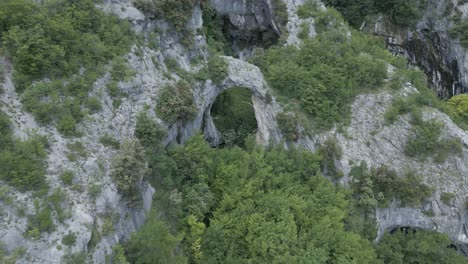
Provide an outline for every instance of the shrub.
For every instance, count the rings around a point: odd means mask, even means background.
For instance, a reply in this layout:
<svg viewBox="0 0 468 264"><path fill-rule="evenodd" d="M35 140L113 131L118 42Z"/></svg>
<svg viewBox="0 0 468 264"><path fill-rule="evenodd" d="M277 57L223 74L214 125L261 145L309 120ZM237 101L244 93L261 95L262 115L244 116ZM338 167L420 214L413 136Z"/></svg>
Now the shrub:
<svg viewBox="0 0 468 264"><path fill-rule="evenodd" d="M46 164L45 160L47 155L45 147L46 147L46 142L44 138L37 136L33 136L25 141L16 140L10 148L0 149L0 179L17 188L21 191L42 190L48 187L47 186L45 178Z"/></svg>
<svg viewBox="0 0 468 264"><path fill-rule="evenodd" d="M100 185L96 184L91 184L88 189L88 191L89 195L93 198L95 198L101 193L102 189Z"/></svg>
<svg viewBox="0 0 468 264"><path fill-rule="evenodd" d="M134 0L134 6L141 10L148 16L151 18L164 18L173 24L178 31L182 31L192 15L193 8L195 4L195 0Z"/></svg>
<svg viewBox="0 0 468 264"><path fill-rule="evenodd" d="M55 230L55 226L53 222L51 214L52 214L52 209L48 206L41 208L38 206L36 206L36 214L32 215L29 217L28 228L27 227L28 233L31 230L37 229L40 233L44 232L48 232L49 233Z"/></svg>
<svg viewBox="0 0 468 264"><path fill-rule="evenodd" d="M100 99L96 97L89 97L86 102L86 105L89 110L93 113L100 112L98 111L102 110L102 105Z"/></svg>
<svg viewBox="0 0 468 264"><path fill-rule="evenodd" d="M65 264L85 264L86 262L86 253L84 252L77 252L75 253L64 255L63 259Z"/></svg>
<svg viewBox="0 0 468 264"><path fill-rule="evenodd" d="M452 113L451 117L452 116L456 118L454 119L458 119L465 124L468 125L468 94L461 94L455 96L448 100L448 105L450 106L450 110Z"/></svg>
<svg viewBox="0 0 468 264"><path fill-rule="evenodd" d="M75 244L76 240L76 234L72 232L68 231L70 232L62 238L62 244L66 245L67 246L73 246Z"/></svg>
<svg viewBox="0 0 468 264"><path fill-rule="evenodd" d="M282 0L274 0L272 1L274 9L273 10L275 15L276 21L279 25L285 26L287 24L288 20L288 12L286 3Z"/></svg>
<svg viewBox="0 0 468 264"><path fill-rule="evenodd" d="M358 199L359 205L364 208L374 208L377 204L381 207L387 207L394 198L400 199L404 205L411 206L419 206L425 199L431 195L434 189L422 182L422 176L410 171L404 177L400 176L392 169L384 166L368 169L366 162L362 162L359 166L352 167L350 174L353 177L351 183L354 194Z"/></svg>
<svg viewBox="0 0 468 264"><path fill-rule="evenodd" d="M111 147L115 149L119 149L120 146L120 142L111 135L106 133L106 134L102 136L99 138L99 142L102 144L106 147Z"/></svg>
<svg viewBox="0 0 468 264"><path fill-rule="evenodd" d="M158 103L156 107L156 111L159 116L165 121L169 123L174 123L180 121L188 121L194 118L197 113L197 109L194 103L194 98L192 88L188 82L182 80L177 82L174 86L167 86L163 88L159 95L158 99Z"/></svg>
<svg viewBox="0 0 468 264"><path fill-rule="evenodd" d="M217 55L213 55L209 57L208 66L208 73L209 77L214 83L218 84L222 82L228 75L228 66L226 60L221 57Z"/></svg>
<svg viewBox="0 0 468 264"><path fill-rule="evenodd" d="M61 174L60 178L64 184L69 186L72 185L75 174L73 171L70 170L66 170Z"/></svg>
<svg viewBox="0 0 468 264"><path fill-rule="evenodd" d="M128 200L129 206L135 206L139 205L141 198L139 187L146 173L147 169L144 150L137 140L127 140L122 144L119 152L112 162L111 175L120 194Z"/></svg>
<svg viewBox="0 0 468 264"><path fill-rule="evenodd" d="M134 134L138 139L144 148L156 150L161 148L161 145L167 134L164 128L153 120L151 120L145 112L141 112L137 118L137 122Z"/></svg>
<svg viewBox="0 0 468 264"><path fill-rule="evenodd" d="M449 155L454 155L462 152L462 144L460 138L439 139L444 125L434 119L427 121L421 121L414 125L411 131L411 134L405 145L405 154L411 157L416 157L424 160L425 159L432 156L436 162L444 162Z"/></svg>
<svg viewBox="0 0 468 264"><path fill-rule="evenodd" d="M66 136L72 136L76 134L77 133L76 128L76 120L70 115L65 115L58 121L57 126L57 130L61 133Z"/></svg>
<svg viewBox="0 0 468 264"><path fill-rule="evenodd" d="M317 128L326 129L331 128L335 122L342 121L349 117L351 103L354 97L358 93L379 87L386 76L386 65L381 61L391 58L384 48L376 45L372 37L367 37L358 32L353 31L353 37L350 43L345 34L332 30L326 30L315 38L304 42L300 49L290 46L271 48L265 52L265 55L257 57L255 61L262 70L269 84L278 94L278 99L286 98L302 108L306 114L313 118L313 123Z"/></svg>
<svg viewBox="0 0 468 264"><path fill-rule="evenodd" d="M129 264L129 263L126 258L124 249L121 244L116 244L112 249L112 263L119 264Z"/></svg>
<svg viewBox="0 0 468 264"><path fill-rule="evenodd" d="M127 53L134 39L129 22L117 18L95 7L94 1L90 0L74 1L50 1L46 3L35 3L28 1L5 0L0 3L0 34L2 43L7 55L13 63L15 71L13 75L14 82L18 92L24 92L22 96L23 103L27 111L31 112L40 123L56 122L60 132L68 136L76 135L75 125L83 120L82 105L90 108L91 112L98 111L100 107L96 100L88 97L93 84L103 73L103 65ZM39 80L51 80L46 82Z"/></svg>
<svg viewBox="0 0 468 264"><path fill-rule="evenodd" d="M444 203L448 205L449 205L453 202L452 201L455 197L456 196L452 193L448 192L442 192L440 195L440 200Z"/></svg>
<svg viewBox="0 0 468 264"><path fill-rule="evenodd" d="M322 156L321 164L321 168L324 174L328 175L334 178L339 178L343 176L342 173L338 172L335 165L335 161L342 159L343 152L341 147L336 138L329 138L319 147L318 151Z"/></svg>
<svg viewBox="0 0 468 264"><path fill-rule="evenodd" d="M276 117L277 122L279 127L283 134L285 139L288 141L296 141L298 140L300 136L299 127L299 120L296 114L292 113L290 113L280 112Z"/></svg>

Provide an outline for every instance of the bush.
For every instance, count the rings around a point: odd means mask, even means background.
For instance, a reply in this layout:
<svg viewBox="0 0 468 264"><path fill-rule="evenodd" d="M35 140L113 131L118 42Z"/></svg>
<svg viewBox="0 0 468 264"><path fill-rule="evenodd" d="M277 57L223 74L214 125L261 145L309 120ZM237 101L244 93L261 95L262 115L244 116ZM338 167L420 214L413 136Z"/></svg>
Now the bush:
<svg viewBox="0 0 468 264"><path fill-rule="evenodd" d="M0 179L17 188L21 191L43 190L47 188L45 176L46 168L46 164L45 160L47 156L46 149L46 142L44 138L37 136L31 136L28 140L24 141L15 140L10 148L5 148L0 150Z"/></svg>
<svg viewBox="0 0 468 264"><path fill-rule="evenodd" d="M148 16L151 18L165 18L174 25L177 31L183 31L187 23L190 19L192 15L193 8L195 4L195 0L134 0L134 6L141 10Z"/></svg>
<svg viewBox="0 0 468 264"><path fill-rule="evenodd" d="M122 144L119 152L112 162L111 175L120 194L128 200L129 206L136 206L140 204L141 200L141 194L139 190L139 187L147 171L147 169L144 150L137 140L128 140Z"/></svg>
<svg viewBox="0 0 468 264"><path fill-rule="evenodd" d="M448 192L442 192L440 196L440 200L447 205L451 205L452 201L455 197L456 196L452 193Z"/></svg>
<svg viewBox="0 0 468 264"><path fill-rule="evenodd" d="M330 176L334 178L340 178L343 176L342 172L338 172L335 165L335 162L341 160L343 153L343 151L341 147L336 138L329 138L318 148L318 152L322 155L321 168L325 175Z"/></svg>
<svg viewBox="0 0 468 264"><path fill-rule="evenodd" d="M352 167L350 174L352 177L351 185L354 195L358 200L358 206L369 209L374 208L378 205L380 207L387 207L394 198L401 200L404 205L411 206L419 206L425 199L431 195L434 190L423 182L421 176L413 172L408 172L404 177L400 176L392 169L384 166L368 169L366 162L362 162L359 166Z"/></svg>
<svg viewBox="0 0 468 264"><path fill-rule="evenodd" d="M66 170L61 174L60 178L64 184L69 186L72 185L75 174L73 171L70 170Z"/></svg>
<svg viewBox="0 0 468 264"><path fill-rule="evenodd" d="M290 113L280 112L276 117L277 122L280 129L286 141L296 141L298 140L300 136L299 127L299 120L296 114L292 113Z"/></svg>
<svg viewBox="0 0 468 264"><path fill-rule="evenodd" d="M174 86L167 86L163 88L159 95L158 99L158 103L156 107L156 111L158 115L165 121L169 123L173 123L181 121L188 121L196 117L197 109L194 103L194 98L192 88L188 82L182 80L177 82Z"/></svg>
<svg viewBox="0 0 468 264"><path fill-rule="evenodd" d="M208 66L208 74L210 79L216 84L218 84L222 82L228 75L228 66L226 60L221 57L217 55L213 55L209 57Z"/></svg>
<svg viewBox="0 0 468 264"><path fill-rule="evenodd" d="M86 262L86 253L84 252L76 252L76 253L64 255L63 259L65 264L85 264Z"/></svg>
<svg viewBox="0 0 468 264"><path fill-rule="evenodd" d="M100 111L101 109L102 111L102 105L100 99L96 97L89 97L86 102L86 105L89 110L90 108L91 113L95 113Z"/></svg>
<svg viewBox="0 0 468 264"><path fill-rule="evenodd" d="M87 99L94 82L103 74L103 65L127 53L134 39L129 22L108 14L100 9L96 8L93 0L71 1L50 1L46 3L38 3L29 1L5 0L0 3L0 35L3 46L15 69L13 77L17 91L24 92L22 96L23 103L27 111L31 112L40 123L46 124L56 122L60 132L68 136L75 135L75 125L83 120L82 106L88 106L92 112L100 111L100 105L94 97ZM40 80L51 80L46 82Z"/></svg>
<svg viewBox="0 0 468 264"><path fill-rule="evenodd" d="M165 138L167 134L164 128L153 120L151 120L145 112L141 112L138 116L135 130L134 135L139 140L143 147L149 150L156 151L162 148L162 143Z"/></svg>
<svg viewBox="0 0 468 264"><path fill-rule="evenodd" d="M375 44L375 39L365 36L361 33L354 31L351 43L344 33L330 29L323 32L313 39L304 41L300 49L290 46L270 48L264 55L255 58L255 62L262 70L269 84L277 93L280 101L288 99L295 105L300 106L303 111L311 117L317 128L326 129L331 128L335 122L343 121L349 117L351 103L357 93L379 88L386 76L386 67L383 61L391 58L384 48Z"/></svg>
<svg viewBox="0 0 468 264"><path fill-rule="evenodd" d="M37 229L40 233L45 232L51 233L51 232L55 230L55 226L52 219L52 210L49 206L45 206L41 209L40 206L36 206L36 212L35 214L30 216L28 220L30 220L28 222L27 233L28 231Z"/></svg>
<svg viewBox="0 0 468 264"><path fill-rule="evenodd" d="M382 239L376 246L376 251L379 259L385 264L400 263L429 263L452 264L461 264L466 263L465 257L457 253L456 249L451 248L452 241L450 239L447 235L438 233L434 231L421 230L419 229L405 232L398 230L394 234L385 233Z"/></svg>
<svg viewBox="0 0 468 264"><path fill-rule="evenodd" d="M461 122L467 125L468 125L468 94L461 94L455 96L448 100L448 104L450 108L451 116L452 117L454 117L455 121L459 120Z"/></svg>
<svg viewBox="0 0 468 264"><path fill-rule="evenodd" d="M115 149L119 149L120 146L120 142L111 135L106 133L106 134L102 136L99 138L99 142L102 144L106 147L111 147Z"/></svg>
<svg viewBox="0 0 468 264"><path fill-rule="evenodd" d="M419 20L422 15L422 11L424 8L425 1L415 1L393 0L386 1L374 0L342 1L344 0L325 0L324 3L328 5L332 6L342 13L349 23L355 27L360 27L368 15L374 15L382 12L392 19L395 24L402 26L414 26L417 21Z"/></svg>
<svg viewBox="0 0 468 264"><path fill-rule="evenodd" d="M67 246L73 246L75 244L76 240L76 234L72 232L68 231L70 232L62 238L62 244L66 245Z"/></svg>
<svg viewBox="0 0 468 264"><path fill-rule="evenodd" d="M423 160L429 157L434 157L435 162L445 162L449 155L455 155L461 153L462 149L462 144L460 138L439 139L444 125L434 119L427 121L420 121L416 124L413 125L410 136L405 145L405 154L411 157L416 157Z"/></svg>

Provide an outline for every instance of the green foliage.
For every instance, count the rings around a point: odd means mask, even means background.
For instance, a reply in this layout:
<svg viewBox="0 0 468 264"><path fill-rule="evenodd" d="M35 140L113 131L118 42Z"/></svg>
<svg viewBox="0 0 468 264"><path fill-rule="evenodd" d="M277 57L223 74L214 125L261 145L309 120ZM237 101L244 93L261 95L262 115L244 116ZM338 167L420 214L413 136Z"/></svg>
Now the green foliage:
<svg viewBox="0 0 468 264"><path fill-rule="evenodd" d="M43 190L47 188L45 177L46 164L45 160L47 156L46 149L46 140L44 137L36 136L30 136L28 140L22 141L13 139L11 135L10 125L8 119L0 111L0 132L3 132L0 136L0 143L2 143L0 151L0 180L4 181L21 191Z"/></svg>
<svg viewBox="0 0 468 264"><path fill-rule="evenodd" d="M218 84L222 82L228 75L228 67L227 63L225 59L217 55L211 55L209 59L207 64L208 68L208 75L211 80L215 83Z"/></svg>
<svg viewBox="0 0 468 264"><path fill-rule="evenodd" d="M64 263L67 264L85 264L86 262L86 253L84 252L78 252L71 254L71 253L64 256L63 259Z"/></svg>
<svg viewBox="0 0 468 264"><path fill-rule="evenodd" d="M158 150L162 148L162 143L165 138L167 133L163 127L153 120L149 118L145 112L141 112L137 118L137 122L134 134L138 139L143 147L148 150L149 148L153 152Z"/></svg>
<svg viewBox="0 0 468 264"><path fill-rule="evenodd" d="M337 171L335 164L335 162L341 159L343 152L341 147L336 138L329 138L319 147L318 151L322 156L321 164L321 168L325 175L331 176L333 178L340 178L343 176L342 172Z"/></svg>
<svg viewBox="0 0 468 264"><path fill-rule="evenodd" d="M451 241L447 235L431 231L419 230L411 231L405 232L398 231L393 234L386 233L381 240L376 246L376 250L379 258L386 264L403 263L436 263L447 264L466 263L466 259L461 255L457 254L456 250L449 247Z"/></svg>
<svg viewBox="0 0 468 264"><path fill-rule="evenodd" d="M131 263L127 261L125 254L124 248L120 244L116 244L112 249L112 263L117 264L129 264Z"/></svg>
<svg viewBox="0 0 468 264"><path fill-rule="evenodd" d="M89 195L93 198L95 198L101 193L102 189L101 185L97 184L91 184L88 189Z"/></svg>
<svg viewBox="0 0 468 264"><path fill-rule="evenodd" d="M52 194L48 196L46 201L48 202L50 207L54 209L56 212L57 219L58 221L63 223L63 221L71 216L70 211L65 211L65 207L67 199L66 193L64 192L59 188L56 188Z"/></svg>
<svg viewBox="0 0 468 264"><path fill-rule="evenodd" d="M411 157L416 157L423 160L429 157L434 157L435 161L440 163L445 162L449 155L455 155L462 152L462 144L460 138L439 139L442 131L443 124L433 119L430 120L426 121L418 120L413 126L410 136L405 145L405 154Z"/></svg>
<svg viewBox="0 0 468 264"><path fill-rule="evenodd" d="M119 152L112 162L111 176L115 183L119 192L127 199L129 206L138 206L141 201L141 194L139 190L139 187L146 173L147 169L144 150L137 140L128 140L122 144Z"/></svg>
<svg viewBox="0 0 468 264"><path fill-rule="evenodd" d="M75 177L75 173L73 171L69 170L64 170L60 176L60 178L64 184L69 186L72 185L74 177Z"/></svg>
<svg viewBox="0 0 468 264"><path fill-rule="evenodd" d="M386 67L383 60L390 60L391 56L383 47L378 45L375 39L355 31L350 42L344 33L331 29L320 34L314 39L305 41L300 49L290 46L270 48L263 56L255 58L255 62L259 65L272 88L280 95L279 99L285 103L289 102L294 105L299 105L304 112L313 119L316 127L329 128L337 121L342 121L349 116L349 107L355 95L360 92L379 87L382 83L386 76Z"/></svg>
<svg viewBox="0 0 468 264"><path fill-rule="evenodd" d="M368 169L366 163L362 162L359 166L354 166L349 174L352 176L351 186L359 207L366 209L372 209L378 207L387 207L394 198L401 200L403 204L410 206L417 206L433 193L433 189L422 182L422 177L414 172L408 172L404 177L398 176L395 171L385 166Z"/></svg>
<svg viewBox="0 0 468 264"><path fill-rule="evenodd" d="M15 249L9 254L7 254L6 250L3 249L3 243L0 243L0 263L9 264L13 264L17 263L17 259L24 255L26 251L23 247L19 247Z"/></svg>
<svg viewBox="0 0 468 264"><path fill-rule="evenodd" d="M46 205L41 205L35 200L35 214L29 216L28 221L27 234L32 235L32 239L38 239L41 232L46 232L50 233L55 230L55 226L53 222L51 214L52 214L52 210L50 206Z"/></svg>
<svg viewBox="0 0 468 264"><path fill-rule="evenodd" d="M188 121L196 117L197 109L194 103L194 98L192 88L190 84L183 80L179 80L175 85L171 86L167 86L163 88L159 95L158 99L158 103L156 107L156 113L165 121L169 123L173 123L181 121Z"/></svg>
<svg viewBox="0 0 468 264"><path fill-rule="evenodd" d="M459 121L456 123L463 123L467 125L468 127L468 95L466 94L461 94L455 96L448 100L448 106L449 104L452 119L456 119L453 121Z"/></svg>
<svg viewBox="0 0 468 264"><path fill-rule="evenodd" d="M357 260L361 263L376 263L376 257L370 242L362 239L357 235L344 230L343 220L347 214L348 203L345 194L320 175L320 156L306 151L295 149L249 147L244 150L236 148L212 149L200 135L189 140L186 145L169 149L167 157L158 159L156 164L160 185L156 205L162 208L163 216L174 224L175 232L185 234L180 243L191 263L341 263ZM137 245L143 248L138 254L149 254L145 250L146 245ZM131 261L129 253L126 258Z"/></svg>
<svg viewBox="0 0 468 264"><path fill-rule="evenodd" d="M242 147L244 146L245 140L248 135L255 133L257 126L254 110L252 106L252 94L248 89L237 87L239 88L232 88L221 93L213 104L211 110L211 114L213 118L213 121L216 127L220 132L225 145L225 146L230 147L236 145Z"/></svg>
<svg viewBox="0 0 468 264"><path fill-rule="evenodd" d="M62 238L62 244L66 245L67 246L73 246L75 244L76 240L76 234L72 232L70 232Z"/></svg>
<svg viewBox="0 0 468 264"><path fill-rule="evenodd" d="M288 141L296 141L299 139L300 135L299 126L300 124L299 119L297 115L293 113L288 113L282 112L277 114L276 119L278 123L278 126L282 132L285 140Z"/></svg>
<svg viewBox="0 0 468 264"><path fill-rule="evenodd" d="M106 147L111 147L115 149L119 149L120 147L120 142L111 135L109 134L105 134L99 138L99 142L105 146Z"/></svg>
<svg viewBox="0 0 468 264"><path fill-rule="evenodd" d="M87 97L86 104L85 102L87 108L92 112L90 113L95 113L100 111L101 109L102 111L102 105L100 99L96 97L89 97L88 99Z"/></svg>
<svg viewBox="0 0 468 264"><path fill-rule="evenodd" d="M332 6L342 13L349 23L355 27L359 27L365 20L367 16L382 13L386 15L392 19L395 24L402 26L414 26L417 21L421 18L426 1L410 0L411 1L397 0L390 0L386 1L374 0L359 0L355 1L337 0L325 0L324 4Z"/></svg>
<svg viewBox="0 0 468 264"><path fill-rule="evenodd" d="M75 141L73 142L67 143L68 152L66 154L67 158L71 161L75 161L79 158L81 158L86 157L87 153L85 146L79 141Z"/></svg>
<svg viewBox="0 0 468 264"><path fill-rule="evenodd" d="M455 197L456 196L452 193L448 192L442 192L440 195L440 200L447 205L451 205L452 201Z"/></svg>
<svg viewBox="0 0 468 264"><path fill-rule="evenodd" d="M134 3L135 7L136 7L144 12L146 16L153 18L163 18L167 20L172 23L175 27L177 31L183 31L187 23L190 19L192 15L193 8L195 4L195 0L135 0Z"/></svg>
<svg viewBox="0 0 468 264"><path fill-rule="evenodd" d="M177 245L181 240L171 234L167 226L158 216L153 210L149 216L147 221L138 232L132 234L128 242L124 246L126 250L128 262L137 264L152 263L156 264L171 263L185 263L186 261L183 257L175 256L173 253Z"/></svg>
<svg viewBox="0 0 468 264"><path fill-rule="evenodd" d="M468 47L468 32L467 34L468 28L468 19L465 19L457 23L455 23L455 26L449 30L450 35L455 38L458 38L460 42L461 45L465 47Z"/></svg>
<svg viewBox="0 0 468 264"><path fill-rule="evenodd" d="M232 55L233 53L231 46L229 42L230 36L224 33L223 29L229 26L226 21L222 16L218 15L215 9L208 6L203 8L203 12L202 16L203 20L203 30L209 49L215 53L219 53L228 55Z"/></svg>
<svg viewBox="0 0 468 264"><path fill-rule="evenodd" d="M275 19L278 24L284 26L287 24L289 15L288 14L287 6L284 0L273 0L272 3L274 8L273 9L275 15Z"/></svg>
<svg viewBox="0 0 468 264"><path fill-rule="evenodd" d="M103 66L111 60L119 62L119 57L128 52L133 41L134 35L131 31L129 22L121 20L96 8L93 0L86 0L75 2L61 0L36 2L27 0L8 0L0 2L0 35L3 46L14 67L13 77L17 90L23 93L23 102L26 110L32 113L40 123L56 123L60 132L68 136L77 135L76 126L84 117L82 106L88 107L91 113L101 110L100 102L94 97L88 98L92 85L99 76L103 74ZM118 71L120 64L113 62L113 72ZM45 79L49 81L40 81Z"/></svg>

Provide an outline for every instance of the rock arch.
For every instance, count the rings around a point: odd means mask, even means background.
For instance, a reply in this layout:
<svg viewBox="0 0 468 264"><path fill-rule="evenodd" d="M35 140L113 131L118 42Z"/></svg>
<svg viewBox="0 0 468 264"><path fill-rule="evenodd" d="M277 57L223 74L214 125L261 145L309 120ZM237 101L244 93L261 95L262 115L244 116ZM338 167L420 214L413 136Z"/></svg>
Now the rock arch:
<svg viewBox="0 0 468 264"><path fill-rule="evenodd" d="M185 141L196 132L202 130L208 141L214 145L220 142L220 134L216 128L210 113L211 108L218 95L224 91L236 87L242 87L252 91L252 102L257 122L257 133L256 138L258 144L266 144L271 141L278 142L281 140L281 135L275 118L277 113L281 111L280 107L268 90L268 86L259 68L244 61L230 57L223 57L228 66L228 76L219 84L215 84L208 80L200 89L195 92L195 99L198 110L198 114L195 120L187 124L180 124L172 126L169 132L168 142L176 140L180 143Z"/></svg>

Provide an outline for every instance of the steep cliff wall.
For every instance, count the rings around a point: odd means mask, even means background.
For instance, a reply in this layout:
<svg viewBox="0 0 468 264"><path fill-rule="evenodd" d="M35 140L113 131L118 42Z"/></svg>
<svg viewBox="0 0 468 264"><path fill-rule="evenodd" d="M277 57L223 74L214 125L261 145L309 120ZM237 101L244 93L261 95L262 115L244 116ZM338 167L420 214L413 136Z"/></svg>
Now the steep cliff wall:
<svg viewBox="0 0 468 264"><path fill-rule="evenodd" d="M392 51L407 56L411 63L420 67L428 74L429 81L437 90L440 97L447 98L462 93L468 92L468 50L462 46L458 39L451 37L449 32L456 24L453 19L457 12L464 18L466 18L468 7L465 3L458 6L449 0L440 1L436 0L431 0L427 2L423 17L418 22L414 28L403 28L394 24L387 18L379 16L362 28L370 33L387 37L387 44Z"/></svg>
<svg viewBox="0 0 468 264"><path fill-rule="evenodd" d="M113 245L127 237L144 222L145 212L150 208L154 189L147 184L142 186L143 208L137 210L129 208L121 198L109 174L110 163L116 151L101 144L98 138L107 133L120 140L133 136L137 113L145 111L168 129L168 136L165 140L165 144L176 141L182 143L199 130L203 130L208 140L215 144L219 141L219 135L210 115L210 108L219 93L234 86L247 87L253 94L253 104L258 125L257 141L264 144L281 141L283 137L274 117L282 109L273 96L272 101L265 99L269 88L260 70L247 62L229 57L224 57L228 65L228 76L218 86L211 81L199 82L195 90L195 99L198 112L194 122L166 124L156 116L155 109L158 103L157 95L163 86L175 82L180 76L170 70L165 63L168 58L175 59L180 67L190 73L197 72L201 66L189 63L194 58L206 59L207 55L205 37L198 33L202 23L202 13L199 6L195 7L188 27L194 34L195 45L189 50L180 43L180 37L166 21L148 19L127 0L113 1L104 2L103 9L130 20L135 30L148 37L151 32L159 31L155 37L160 46L156 49L135 45L128 55L130 67L136 71L136 77L128 82L119 82L119 89L126 94L119 107L114 107L105 87L110 77L106 75L95 83L92 92L100 97L103 103L103 110L90 116L81 126L83 136L75 139L62 137L55 128L37 125L32 116L24 111L18 95L13 88L10 70L3 85L5 93L0 96L4 105L3 110L11 117L16 135L23 138L28 137L28 131L35 130L51 139L51 149L48 159L47 178L50 186L66 189L69 204L73 204L72 217L57 225L57 230L50 234L42 234L40 239L34 241L23 237L27 219L19 216L15 208L1 204L6 214L2 216L0 227L0 240L5 242L9 250L19 247L26 247L26 254L18 263L61 263L62 256L69 252L79 252L86 251L91 254L88 260L103 264ZM296 144L313 151L328 138L336 137L343 150L343 157L335 163L344 173L341 183L345 185L349 183L350 164L365 161L371 166L387 165L402 173L409 168L423 174L425 182L437 189L432 197L419 208L404 208L396 201L388 208L377 209L376 216L379 227L379 237L387 230L400 226L408 226L435 230L449 234L453 240L462 244L468 244L467 231L468 212L465 208L468 174L468 134L456 126L449 117L433 109L425 109L424 119L436 118L445 124L444 136L456 136L464 141L463 154L440 164L407 158L404 154L403 146L408 137L411 126L408 116L404 116L391 126L385 125L383 115L394 97L415 92L409 83L398 92L384 92L360 95L353 104L351 122L343 131L335 129L315 136L300 138ZM461 92L468 83L468 64L465 50L447 35L448 22L437 22L428 13L418 25L416 34L390 30L383 22L376 23L375 32L385 32L400 38L412 59L432 71L433 82L439 86L443 96ZM273 19L271 1L234 1L210 0L213 7L221 14L227 16L232 26L229 32L240 39L252 37L252 32L267 31L278 36L285 33L280 30ZM309 37L315 37L314 19L300 19L296 13L303 0L285 0L286 6L289 14L286 43L299 46L301 41L298 36L302 22L311 25ZM105 215L110 212L115 216L114 230L91 247L90 242L94 226L102 227ZM81 141L89 153L84 157L73 162L66 159L67 143ZM80 187L77 191L61 185L59 175L65 169L76 171L76 184ZM77 241L71 249L58 248L56 244L69 230L77 233ZM14 192L15 202L26 205L28 211L32 211L34 198L29 194ZM439 201L441 192L455 193L455 200L450 206ZM458 80L454 90L448 91L446 87L453 85L445 75L446 66L441 66L440 61L445 65L458 65L446 70L454 82ZM101 186L102 192L95 198L91 197L89 188L92 184ZM420 40L429 47L418 50ZM429 217L427 211L433 212Z"/></svg>

